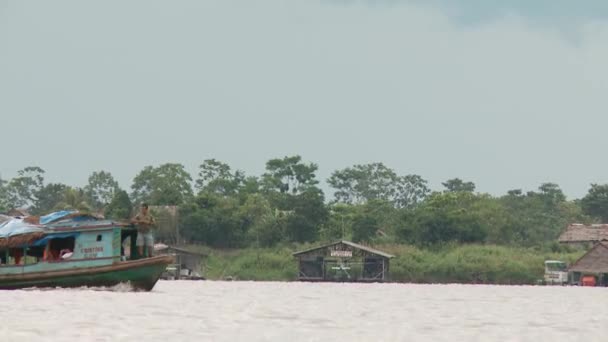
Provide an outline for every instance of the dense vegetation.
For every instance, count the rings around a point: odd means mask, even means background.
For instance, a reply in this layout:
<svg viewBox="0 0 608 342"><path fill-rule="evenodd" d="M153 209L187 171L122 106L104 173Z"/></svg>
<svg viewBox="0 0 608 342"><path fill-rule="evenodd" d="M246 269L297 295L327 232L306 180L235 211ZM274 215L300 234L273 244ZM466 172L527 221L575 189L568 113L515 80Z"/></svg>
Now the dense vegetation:
<svg viewBox="0 0 608 342"><path fill-rule="evenodd" d="M205 245L214 250L241 249L224 255L224 260L234 254L232 268L239 268L240 277L253 279L251 263L260 262L272 265L290 260L286 247L342 238L392 249L398 257L392 268L393 278L415 281L454 279L453 271L471 281L479 270L506 270L500 274L484 273L487 281L509 281L509 272L530 274L525 267L542 267L542 257L549 252L557 253L566 251L554 242L562 230L571 222L602 222L608 220L608 185L592 184L587 195L579 200L568 200L557 184L544 182L534 191L511 190L499 197L477 192L474 183L456 178L444 181L442 189L432 191L424 178L418 175L400 175L381 163L357 165L333 172L327 183L333 192L329 198L322 190L316 175L317 165L303 161L299 155L269 160L266 164L266 170L261 176L251 176L215 159L204 160L194 178L181 164L171 163L144 167L134 178L129 193L121 188L108 171L98 171L90 175L87 186L80 188L64 184L44 182L45 171L38 167L26 167L10 180L0 180L0 212L16 208L26 208L35 215L68 208L103 212L107 217L126 219L138 203L146 202L158 206L173 206L179 210L173 214L157 211L169 228L160 231L159 238L168 242L175 242L178 227L180 242ZM293 272L289 266L277 268L277 274L267 274L267 279L283 279ZM565 255L567 260L577 253Z"/></svg>
<svg viewBox="0 0 608 342"><path fill-rule="evenodd" d="M381 163L357 165L333 172L327 183L334 193L329 199L321 189L316 175L317 165L305 162L298 156L268 160L265 173L260 176L248 176L224 163L213 159L204 161L195 177L186 172L183 165L171 163L145 167L134 177L129 194L120 187L109 172L99 171L91 174L87 185L82 188L44 181L44 170L38 167L26 167L10 180L0 180L0 212L15 208L28 208L32 214L42 214L53 210L71 208L101 212L112 218L128 218L132 213L133 206L144 201L152 205L170 205L179 208L179 230L184 241L219 248L271 247L284 243L302 243L342 238L373 244L407 244L424 247L447 243L511 245L525 247L548 245L555 241L560 232L571 222L598 222L608 219L608 185L592 185L587 195L580 200L568 200L557 184L544 183L535 191L524 192L516 189L498 197L476 192L474 183L454 178L443 183L444 189L432 191L420 175L400 175ZM167 240L176 239L172 231L163 231L160 238Z"/></svg>
<svg viewBox="0 0 608 342"><path fill-rule="evenodd" d="M444 245L439 248L419 248L409 245L395 244L375 246L394 255L390 265L390 276L392 281L399 282L426 283L474 283L507 284L536 284L543 276L543 260L555 259L572 262L581 256L583 251L572 251L564 250L557 252L535 248L527 248L490 245L464 245L452 244ZM229 250L222 250L189 246L195 250L201 250L209 255L205 275L210 279L267 280L292 280L297 278L297 265L292 255L293 250L306 249L310 245L283 245L270 248L252 248Z"/></svg>

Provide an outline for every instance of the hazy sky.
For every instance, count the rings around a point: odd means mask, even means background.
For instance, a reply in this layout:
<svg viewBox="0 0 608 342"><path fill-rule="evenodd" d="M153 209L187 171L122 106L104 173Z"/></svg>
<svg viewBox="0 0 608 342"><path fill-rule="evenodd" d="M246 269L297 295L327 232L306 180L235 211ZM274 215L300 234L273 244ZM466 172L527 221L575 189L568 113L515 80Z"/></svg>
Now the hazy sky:
<svg viewBox="0 0 608 342"><path fill-rule="evenodd" d="M470 0L352 1L348 0L204 1L0 1L0 139L2 147L0 174L5 180L27 165L39 165L47 171L47 180L82 186L92 171L109 170L125 188L144 166L172 162L183 163L192 174L204 159L217 158L252 175L262 174L267 159L297 154L320 165L319 178L324 181L332 171L360 163L381 161L401 174L421 174L437 190L447 178L458 177L475 182L479 191L500 195L513 188L536 189L541 182L557 182L570 198L584 196L591 183L608 183L607 133L608 71L608 1L528 1Z"/></svg>

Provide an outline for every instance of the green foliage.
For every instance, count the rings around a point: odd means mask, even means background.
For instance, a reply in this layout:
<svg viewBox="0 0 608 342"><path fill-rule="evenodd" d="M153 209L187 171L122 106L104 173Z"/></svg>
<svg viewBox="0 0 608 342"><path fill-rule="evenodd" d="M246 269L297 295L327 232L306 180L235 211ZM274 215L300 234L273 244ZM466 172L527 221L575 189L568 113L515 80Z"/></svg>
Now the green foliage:
<svg viewBox="0 0 608 342"><path fill-rule="evenodd" d="M132 186L132 200L137 204L145 202L152 205L179 205L184 203L190 199L193 195L191 184L192 180L190 175L185 170L184 165L172 163L167 163L157 167L147 166L134 178Z"/></svg>
<svg viewBox="0 0 608 342"><path fill-rule="evenodd" d="M8 190L6 186L7 182L0 177L0 214L9 210L10 203L8 194Z"/></svg>
<svg viewBox="0 0 608 342"><path fill-rule="evenodd" d="M58 183L51 183L46 185L39 190L36 195L37 199L35 203L31 209L31 213L35 215L42 215L47 213L51 211L57 207L59 203L63 201L65 193L69 187L66 185Z"/></svg>
<svg viewBox="0 0 608 342"><path fill-rule="evenodd" d="M471 193L475 191L475 184L472 182L465 182L462 180L458 178L448 180L442 184L446 189L447 192L471 192Z"/></svg>
<svg viewBox="0 0 608 342"><path fill-rule="evenodd" d="M334 194L337 202L352 204L362 204L368 201L376 200L389 201L398 207L412 207L420 203L429 193L426 180L417 175L398 176L393 170L380 163L371 163L373 164L358 165L333 172L331 176L328 180L328 184L336 190Z"/></svg>
<svg viewBox="0 0 608 342"><path fill-rule="evenodd" d="M296 242L306 242L315 241L318 239L321 226L326 223L329 214L324 202L323 192L320 189L310 188L305 191L292 197L290 207L292 214L287 217L286 236L289 241Z"/></svg>
<svg viewBox="0 0 608 342"><path fill-rule="evenodd" d="M277 192L296 195L312 188L316 188L317 182L315 173L318 168L316 164L312 163L303 163L301 157L297 155L296 156L286 157L279 159L271 159L266 164L266 172L262 176L262 185L265 191L273 192Z"/></svg>
<svg viewBox="0 0 608 342"><path fill-rule="evenodd" d="M423 283L481 283L504 284L534 284L543 277L545 260L554 259L561 260L571 263L580 257L583 252L556 253L549 251L512 247L485 245L445 245L439 250L420 249L410 246L402 246L396 245L377 247L397 256L391 262L391 278L395 281Z"/></svg>
<svg viewBox="0 0 608 342"><path fill-rule="evenodd" d="M38 192L44 187L44 175L45 171L41 168L36 166L30 166L18 171L17 176L10 181L7 187L8 197L10 205L14 208L22 208L31 206L35 204L38 198L37 197Z"/></svg>
<svg viewBox="0 0 608 342"><path fill-rule="evenodd" d="M499 243L511 243L528 246L537 245L547 241L555 241L560 233L571 222L584 222L588 220L583 214L581 209L575 202L567 202L559 187L551 183L544 183L539 188L540 192L528 192L525 196L519 191L512 191L498 200L508 212L507 220L502 228L501 238L493 241Z"/></svg>
<svg viewBox="0 0 608 342"><path fill-rule="evenodd" d="M326 241L331 241L343 239L352 240L352 234L354 221L358 210L358 206L349 205L342 203L333 203L328 206L328 221L321 227L320 236L321 240Z"/></svg>
<svg viewBox="0 0 608 342"><path fill-rule="evenodd" d="M286 223L286 215L282 215L280 211L272 209L268 200L261 195L257 194L253 194L248 197L243 205L239 209L239 215L244 225L249 227L248 232L250 241L255 241L254 245L266 247L274 245L283 239Z"/></svg>
<svg viewBox="0 0 608 342"><path fill-rule="evenodd" d="M107 206L115 196L116 192L120 190L118 183L109 172L103 171L98 171L91 174L88 179L88 183L84 189L88 201L92 208L99 210Z"/></svg>
<svg viewBox="0 0 608 342"><path fill-rule="evenodd" d="M207 159L199 167L200 170L198 176L195 187L201 192L208 192L226 196L232 196L237 194L242 186L246 179L244 173L238 170L234 172L231 170L230 166L214 159Z"/></svg>
<svg viewBox="0 0 608 342"><path fill-rule="evenodd" d="M488 234L489 227L475 208L483 198L468 192L448 192L444 193L434 193L420 206L411 212L406 212L404 216L404 224L399 232L402 240L422 245L429 245L453 241L465 243L476 242L484 242Z"/></svg>
<svg viewBox="0 0 608 342"><path fill-rule="evenodd" d="M210 246L219 247L242 247L245 241L247 225L242 224L239 215L239 205L238 200L234 198L224 197L214 194L208 193L201 193L193 200L186 205L182 206L180 214L182 218L181 223L181 233L186 240L201 242Z"/></svg>
<svg viewBox="0 0 608 342"><path fill-rule="evenodd" d="M384 244L373 247L394 255L390 262L390 280L396 282L421 283L480 283L503 284L534 284L544 276L544 260L554 259L572 263L582 255L584 251L552 251L548 249L537 249L488 245L444 245L439 249L423 249L408 245ZM203 249L209 255L205 276L211 279L217 279L260 280L288 281L297 279L297 260L292 257L293 252L311 247L308 243L270 248L252 248L233 250Z"/></svg>
<svg viewBox="0 0 608 342"><path fill-rule="evenodd" d="M292 255L293 250L285 247L278 248L252 249L245 249L229 251L227 250L205 250L209 255L207 262L207 268L204 275L210 279L220 279L253 280L276 281L294 280L297 276L297 266Z"/></svg>
<svg viewBox="0 0 608 342"><path fill-rule="evenodd" d="M87 197L83 189L67 187L64 191L61 198L60 202L55 205L54 210L72 210L87 211L91 211L91 208L87 201Z"/></svg>
<svg viewBox="0 0 608 342"><path fill-rule="evenodd" d="M129 220L133 209L132 204L127 192L123 190L119 190L115 192L113 197L111 201L105 209L105 216L108 218L120 220Z"/></svg>
<svg viewBox="0 0 608 342"><path fill-rule="evenodd" d="M600 219L602 223L608 223L608 184L604 184L600 185L596 184L592 184L590 189L588 193L585 197L581 199L581 205L582 209L586 214Z"/></svg>
<svg viewBox="0 0 608 342"><path fill-rule="evenodd" d="M588 195L580 201L569 201L556 183L542 183L536 191L512 190L500 198L475 192L475 184L456 178L443 182L446 191L429 194L426 181L418 175L401 176L381 163L358 165L334 172L327 182L335 189L335 200L327 203L317 181L317 164L304 162L298 155L268 160L262 177L248 176L215 159L207 159L200 165L196 186L198 193L194 197L190 176L181 164L166 163L157 167L147 166L135 176L132 186L134 203L147 202L152 205L178 205L180 221L175 223L185 241L204 244L217 248L275 247L287 243L308 243L345 239L367 243L405 243L428 248L442 248L447 244L462 244L475 243L549 248L566 226L573 222L589 223L594 219L584 214L603 219L608 216L608 185L592 185ZM120 189L110 173L105 171L93 172L84 190L57 183L44 184L44 169L27 166L9 181L0 180L0 210L27 206L32 214L43 214L57 209L103 210L108 218L130 219L133 204L128 194ZM175 241L176 229L170 229L158 237L168 241ZM552 245L552 250L559 251L559 246ZM159 219L167 216L159 212Z"/></svg>

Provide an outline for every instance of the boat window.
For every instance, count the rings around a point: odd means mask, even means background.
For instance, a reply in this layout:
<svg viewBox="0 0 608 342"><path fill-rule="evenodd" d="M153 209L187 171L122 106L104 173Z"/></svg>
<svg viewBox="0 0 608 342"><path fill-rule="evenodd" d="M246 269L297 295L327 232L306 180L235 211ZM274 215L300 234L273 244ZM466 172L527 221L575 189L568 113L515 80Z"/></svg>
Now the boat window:
<svg viewBox="0 0 608 342"><path fill-rule="evenodd" d="M70 258L73 254L75 243L75 237L68 237L66 238L54 238L49 240L44 251L44 260L49 261L62 261Z"/></svg>
<svg viewBox="0 0 608 342"><path fill-rule="evenodd" d="M30 264L38 262L39 258L37 254L36 248L27 248L25 256L24 253L24 248L12 248L0 250L0 266L13 265L19 265Z"/></svg>
<svg viewBox="0 0 608 342"><path fill-rule="evenodd" d="M96 241L102 241L102 235L97 235Z"/></svg>

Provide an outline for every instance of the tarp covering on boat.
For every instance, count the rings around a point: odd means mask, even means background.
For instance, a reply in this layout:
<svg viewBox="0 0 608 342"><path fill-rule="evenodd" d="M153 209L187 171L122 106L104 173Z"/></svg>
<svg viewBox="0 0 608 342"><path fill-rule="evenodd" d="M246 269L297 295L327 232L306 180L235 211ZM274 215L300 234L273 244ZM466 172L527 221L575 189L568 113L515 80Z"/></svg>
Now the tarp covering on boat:
<svg viewBox="0 0 608 342"><path fill-rule="evenodd" d="M45 231L44 227L39 226L30 224L23 221L23 219L14 218L5 222L0 225L0 238L7 238L12 236L26 234L36 232L43 232Z"/></svg>
<svg viewBox="0 0 608 342"><path fill-rule="evenodd" d="M81 232L71 232L67 233L57 233L49 234L38 240L31 245L34 246L44 246L49 240L59 238L68 238L72 237L76 238L80 233Z"/></svg>
<svg viewBox="0 0 608 342"><path fill-rule="evenodd" d="M45 227L29 223L20 218L13 218L0 224L0 247L4 247L8 246L11 247L29 243L43 236L46 230Z"/></svg>
<svg viewBox="0 0 608 342"><path fill-rule="evenodd" d="M12 217L7 215L0 215L0 248L14 248L29 245L35 242L35 246L43 245L51 238L56 238L77 236L79 232L60 233L55 229L85 227L92 228L114 224L114 221L102 220L99 217L89 213L81 212L74 210L63 210L61 211L53 212L43 216ZM49 234L48 238L44 237Z"/></svg>
<svg viewBox="0 0 608 342"><path fill-rule="evenodd" d="M0 224L4 223L5 222L13 219L13 217L6 215L4 215L0 214Z"/></svg>
<svg viewBox="0 0 608 342"><path fill-rule="evenodd" d="M73 214L78 213L78 211L74 210L64 210L62 211L54 212L40 217L40 224L46 224L57 221L61 219Z"/></svg>

